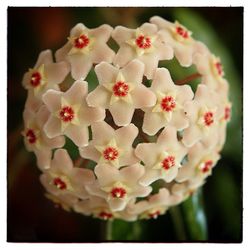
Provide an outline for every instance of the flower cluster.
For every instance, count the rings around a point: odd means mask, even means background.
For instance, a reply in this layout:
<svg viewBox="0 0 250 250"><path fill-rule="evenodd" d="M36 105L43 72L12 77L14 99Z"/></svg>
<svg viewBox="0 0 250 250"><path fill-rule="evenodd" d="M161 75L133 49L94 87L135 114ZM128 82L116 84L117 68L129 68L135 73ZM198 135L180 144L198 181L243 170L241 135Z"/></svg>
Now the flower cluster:
<svg viewBox="0 0 250 250"><path fill-rule="evenodd" d="M38 167L42 172L40 180L47 192L45 196L69 212L71 210L105 220L117 218L129 221L156 218L167 211L169 207L177 205L186 199L198 188L205 183L220 157L219 153L223 146L226 136L226 126L231 116L231 104L228 98L228 86L220 59L212 54L204 44L192 38L192 32L177 22L171 23L159 17L154 17L137 29L130 29L120 26L113 28L106 24L92 30L81 24L77 24L71 31L66 44L55 53L56 62L53 62L52 52L48 50L41 52L35 65L23 76L23 86L29 91L23 115L24 121L24 129L22 133L27 150L35 152ZM186 82L180 84L174 81L168 69L159 67L159 61L171 60L175 57L182 67L195 66L200 80L197 88ZM87 80L90 71L94 71L99 83L93 90L91 81ZM120 48L115 52L107 43L112 38Z"/></svg>

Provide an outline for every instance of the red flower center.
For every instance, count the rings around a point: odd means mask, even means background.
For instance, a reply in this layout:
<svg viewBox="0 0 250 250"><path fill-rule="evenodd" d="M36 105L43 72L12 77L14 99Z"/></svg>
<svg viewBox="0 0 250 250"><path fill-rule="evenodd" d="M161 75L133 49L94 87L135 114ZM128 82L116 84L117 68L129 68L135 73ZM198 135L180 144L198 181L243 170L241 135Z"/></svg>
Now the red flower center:
<svg viewBox="0 0 250 250"><path fill-rule="evenodd" d="M160 215L160 211L158 210L152 213L148 213L149 218L154 219L155 219Z"/></svg>
<svg viewBox="0 0 250 250"><path fill-rule="evenodd" d="M169 156L167 157L163 160L161 164L162 164L162 167L166 170L170 169L170 168L175 166L175 157L173 156Z"/></svg>
<svg viewBox="0 0 250 250"><path fill-rule="evenodd" d="M185 39L189 38L189 36L188 31L183 28L179 26L177 27L176 28L176 33Z"/></svg>
<svg viewBox="0 0 250 250"><path fill-rule="evenodd" d="M67 122L69 122L73 120L74 116L74 109L73 111L72 107L68 106L66 106L61 109L59 114L62 121Z"/></svg>
<svg viewBox="0 0 250 250"><path fill-rule="evenodd" d="M40 73L38 72L34 72L31 76L30 84L34 87L36 87L40 85L42 77Z"/></svg>
<svg viewBox="0 0 250 250"><path fill-rule="evenodd" d="M175 99L171 96L167 96L163 98L161 102L161 107L163 110L168 112L173 111L173 110L176 106L176 104Z"/></svg>
<svg viewBox="0 0 250 250"><path fill-rule="evenodd" d="M203 173L207 173L211 168L213 164L213 161L211 160L207 160L202 167L202 169L201 169Z"/></svg>
<svg viewBox="0 0 250 250"><path fill-rule="evenodd" d="M98 216L99 216L99 218L106 220L110 219L114 216L113 215L112 213L108 213L108 212L103 211L101 212L100 212Z"/></svg>
<svg viewBox="0 0 250 250"><path fill-rule="evenodd" d="M146 49L150 48L152 44L151 43L151 39L148 37L146 37L142 35L141 35L137 37L135 41L136 41L136 45L140 48L142 49Z"/></svg>
<svg viewBox="0 0 250 250"><path fill-rule="evenodd" d="M128 94L129 90L129 88L128 84L127 84L124 82L120 81L116 83L115 84L113 87L113 91L114 95L120 97L124 97Z"/></svg>
<svg viewBox="0 0 250 250"><path fill-rule="evenodd" d="M118 158L119 152L118 154L118 150L113 147L110 147L106 148L103 152L103 156L106 160L111 161L112 161Z"/></svg>
<svg viewBox="0 0 250 250"><path fill-rule="evenodd" d="M74 43L74 47L79 48L77 49L81 49L87 47L89 44L89 38L85 35L81 35L77 38L75 38Z"/></svg>
<svg viewBox="0 0 250 250"><path fill-rule="evenodd" d="M66 183L60 178L58 177L56 178L54 178L53 183L58 189L65 190L67 187Z"/></svg>
<svg viewBox="0 0 250 250"><path fill-rule="evenodd" d="M226 108L225 106L224 113L224 119L226 120L230 120L231 116L231 108L227 106Z"/></svg>
<svg viewBox="0 0 250 250"><path fill-rule="evenodd" d="M212 125L214 122L214 116L213 112L210 111L205 113L203 118L204 118L205 125L208 126Z"/></svg>
<svg viewBox="0 0 250 250"><path fill-rule="evenodd" d="M223 76L224 72L223 71L223 67L221 63L222 62L216 62L215 65L215 67L219 76Z"/></svg>
<svg viewBox="0 0 250 250"><path fill-rule="evenodd" d="M121 187L116 187L111 190L111 194L113 198L124 198L126 194L127 193L125 189Z"/></svg>
<svg viewBox="0 0 250 250"><path fill-rule="evenodd" d="M26 137L29 143L32 144L36 143L37 139L37 138L33 130L32 129L28 129L28 131L26 133Z"/></svg>

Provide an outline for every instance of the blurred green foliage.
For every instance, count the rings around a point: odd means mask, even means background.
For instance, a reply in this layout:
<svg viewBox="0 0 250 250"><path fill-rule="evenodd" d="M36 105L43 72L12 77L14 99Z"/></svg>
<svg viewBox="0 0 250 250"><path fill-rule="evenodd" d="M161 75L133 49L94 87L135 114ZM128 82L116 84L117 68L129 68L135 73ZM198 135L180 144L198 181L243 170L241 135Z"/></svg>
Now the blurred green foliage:
<svg viewBox="0 0 250 250"><path fill-rule="evenodd" d="M167 8L159 8L8 8L8 15L8 145L8 180L12 180L8 187L8 241L40 241L78 242L101 241L108 239L116 241L134 241L167 242L204 240L211 242L240 242L242 238L242 81L243 45L243 8ZM24 152L19 134L22 121L21 116L26 96L26 92L22 88L20 83L24 72L35 64L36 58L40 51L49 48L54 51L65 43L70 29L78 22L82 22L88 27L92 28L107 22L111 26L122 25L133 28L140 25L154 15L158 15L171 21L177 20L193 31L193 37L204 42L215 55L221 57L225 73L230 85L230 99L233 104L232 119L228 126L228 132L227 141L222 152L222 157L203 189L203 196L199 193L158 219L154 220L129 223L117 220L112 223L106 223L77 214L55 210L52 204L43 197L43 190L38 180L39 174L35 169L34 157ZM170 71L174 80L180 79L196 71L194 67L182 69L175 60L171 62L161 62L159 66L166 66ZM93 90L98 83L93 69L86 79L89 83L89 90ZM66 145L73 159L77 159L78 151L69 139ZM117 45L111 40L110 45L117 50ZM192 84L194 88L200 80L195 80ZM15 161L14 153L20 160Z"/></svg>

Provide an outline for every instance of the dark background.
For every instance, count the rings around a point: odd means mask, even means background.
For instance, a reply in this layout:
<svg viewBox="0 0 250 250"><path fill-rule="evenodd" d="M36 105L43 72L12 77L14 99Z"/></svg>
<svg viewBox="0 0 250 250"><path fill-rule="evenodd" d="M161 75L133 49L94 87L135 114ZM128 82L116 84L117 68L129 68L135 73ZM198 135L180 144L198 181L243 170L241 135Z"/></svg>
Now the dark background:
<svg viewBox="0 0 250 250"><path fill-rule="evenodd" d="M228 128L228 138L220 162L203 188L205 209L207 215L209 242L240 242L242 237L242 92L243 58L243 8L228 7L184 8L145 8L38 8L8 7L8 165L8 192L7 241L18 242L95 242L102 241L105 223L98 220L72 213L68 213L54 207L53 203L44 198L44 191L39 181L40 172L36 167L34 155L26 151L20 134L22 130L22 114L27 92L21 87L21 82L24 72L35 64L39 52L46 49L50 49L54 52L64 44L71 28L80 21L90 28L106 23L112 26L121 25L134 28L140 25L154 15L159 15L171 21L178 20L193 31L195 38L207 44L209 48L222 58L227 78L230 82L231 94L231 99L233 103L233 117ZM142 222L145 229L145 241L154 242L169 242L178 241L173 232L173 221L168 213L155 221Z"/></svg>

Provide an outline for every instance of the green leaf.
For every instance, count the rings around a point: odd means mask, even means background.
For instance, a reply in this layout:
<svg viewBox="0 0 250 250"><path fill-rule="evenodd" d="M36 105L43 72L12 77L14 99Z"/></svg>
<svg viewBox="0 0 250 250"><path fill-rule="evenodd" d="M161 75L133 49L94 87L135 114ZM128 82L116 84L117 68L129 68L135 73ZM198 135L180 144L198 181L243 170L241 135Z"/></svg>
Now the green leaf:
<svg viewBox="0 0 250 250"><path fill-rule="evenodd" d="M142 234L143 230L142 221L130 222L123 221L123 220L116 219L114 220L107 221L106 228L106 240L109 241L137 241L142 240Z"/></svg>
<svg viewBox="0 0 250 250"><path fill-rule="evenodd" d="M187 230L188 235L188 239L194 241L203 241L207 240L207 225L203 202L202 193L201 189L197 191L184 202L181 204L181 208L184 222L185 222L185 226Z"/></svg>

